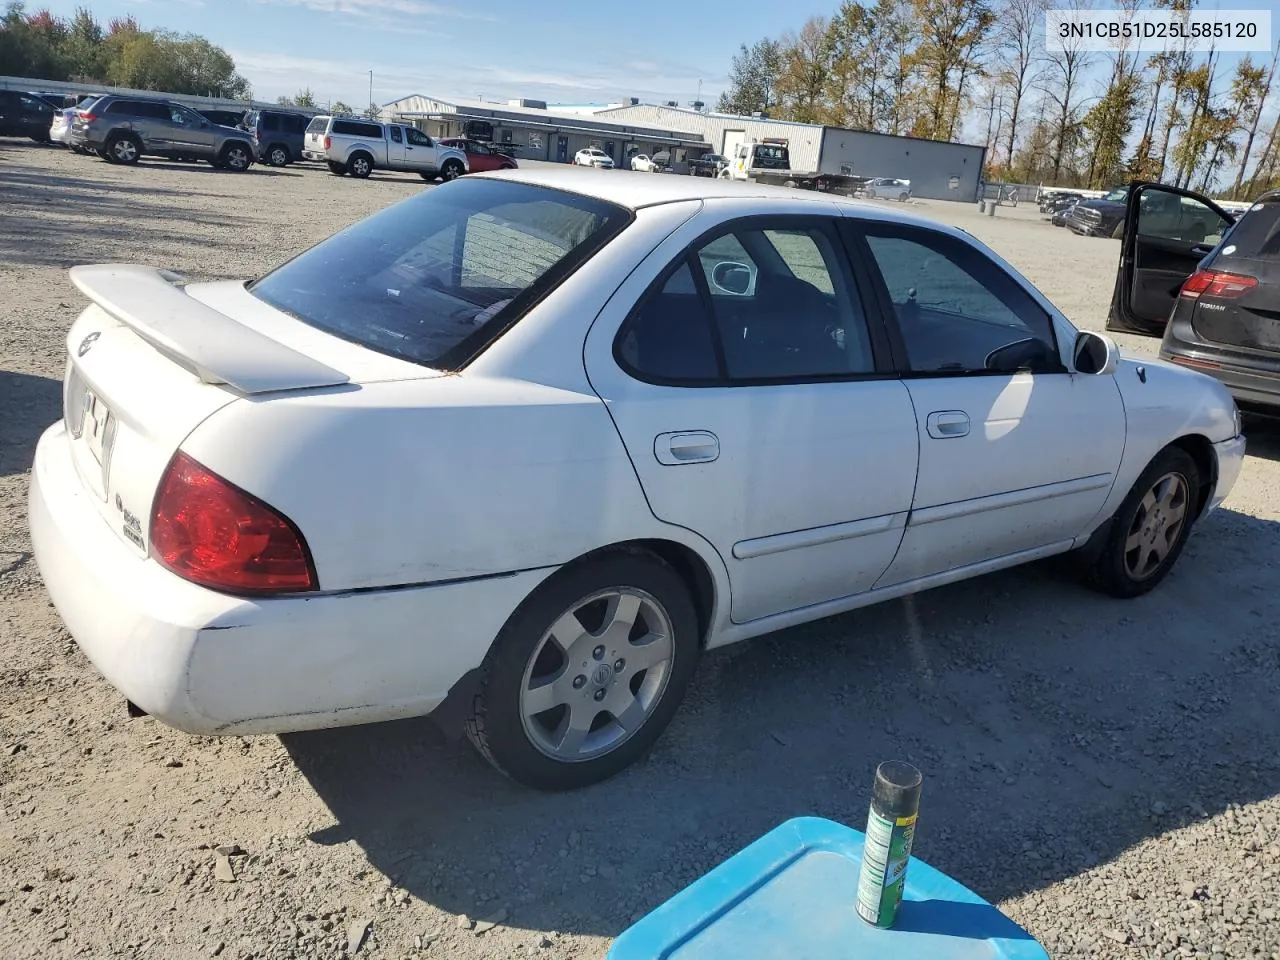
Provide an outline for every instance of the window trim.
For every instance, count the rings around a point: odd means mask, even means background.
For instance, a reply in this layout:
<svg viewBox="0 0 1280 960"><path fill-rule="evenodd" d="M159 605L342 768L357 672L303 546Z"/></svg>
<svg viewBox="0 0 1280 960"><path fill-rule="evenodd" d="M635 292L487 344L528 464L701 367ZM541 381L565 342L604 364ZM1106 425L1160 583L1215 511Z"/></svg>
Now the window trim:
<svg viewBox="0 0 1280 960"><path fill-rule="evenodd" d="M899 378L892 359L892 342L884 326L879 303L874 297L846 242L843 218L836 214L790 214L754 214L733 218L709 228L688 242L638 297L614 335L611 351L616 365L631 379L655 386L697 389L711 387L725 388L875 381ZM724 349L718 326L712 322L714 306L704 272L694 252L719 237L744 229L825 232L845 281L861 306L873 362L873 370L859 373L767 377L733 378L728 375ZM689 267L704 310L704 322L708 322L719 373L717 378L666 378L643 372L625 360L622 350L623 342L634 326L642 309L652 297L660 296L665 285L678 270L685 265Z"/></svg>
<svg viewBox="0 0 1280 960"><path fill-rule="evenodd" d="M947 232L920 225L858 218L846 218L843 228L854 260L860 260L862 268L868 275L869 291L877 301L876 310L890 338L896 375L903 379L950 379L972 377L1010 376L1019 373L1031 373L1035 375L1070 374L1071 370L1064 364L1054 316L1042 306L1023 282L985 254L980 248ZM999 370L915 371L910 368L909 355L887 284L867 240L867 236L892 237L919 242L920 237L933 238L945 245L961 246L975 256L981 257L987 265L1020 291L1035 308L1043 312L1050 336L1055 368L1040 370ZM961 270L1018 316L1018 311L990 288L953 259L948 257Z"/></svg>

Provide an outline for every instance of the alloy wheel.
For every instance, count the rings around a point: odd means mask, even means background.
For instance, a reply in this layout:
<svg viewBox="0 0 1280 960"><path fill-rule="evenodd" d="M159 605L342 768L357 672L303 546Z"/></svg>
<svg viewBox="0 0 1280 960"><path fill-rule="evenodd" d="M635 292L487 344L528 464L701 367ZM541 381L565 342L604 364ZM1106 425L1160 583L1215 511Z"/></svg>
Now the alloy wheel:
<svg viewBox="0 0 1280 960"><path fill-rule="evenodd" d="M112 148L113 156L122 163L132 163L137 159L138 153L137 146L132 140L125 138L121 138L116 141Z"/></svg>
<svg viewBox="0 0 1280 960"><path fill-rule="evenodd" d="M526 735L539 752L560 762L580 762L611 752L635 734L645 723L659 703L671 675L674 655L673 629L669 615L654 597L640 589L623 587L599 592L580 600L562 614L541 639L527 665L520 689L520 713Z"/></svg>
<svg viewBox="0 0 1280 960"><path fill-rule="evenodd" d="M1170 472L1159 478L1143 497L1128 531L1124 547L1124 560L1127 573L1136 581L1145 580L1156 573L1175 547L1185 522L1188 504L1188 487L1186 479L1179 473Z"/></svg>

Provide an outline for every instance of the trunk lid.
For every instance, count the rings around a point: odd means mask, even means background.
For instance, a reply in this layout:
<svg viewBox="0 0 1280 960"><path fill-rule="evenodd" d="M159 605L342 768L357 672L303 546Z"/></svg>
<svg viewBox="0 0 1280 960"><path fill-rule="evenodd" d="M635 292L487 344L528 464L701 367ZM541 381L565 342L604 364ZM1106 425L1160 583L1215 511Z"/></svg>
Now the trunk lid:
<svg viewBox="0 0 1280 960"><path fill-rule="evenodd" d="M144 267L107 265L72 269L72 282L93 301L68 331L63 415L76 469L84 486L108 524L140 554L147 554L151 503L168 462L191 431L216 411L247 396L260 403L287 392L350 389L360 382L440 376L438 371L373 352L310 327L256 300L238 282L185 285L177 275Z"/></svg>

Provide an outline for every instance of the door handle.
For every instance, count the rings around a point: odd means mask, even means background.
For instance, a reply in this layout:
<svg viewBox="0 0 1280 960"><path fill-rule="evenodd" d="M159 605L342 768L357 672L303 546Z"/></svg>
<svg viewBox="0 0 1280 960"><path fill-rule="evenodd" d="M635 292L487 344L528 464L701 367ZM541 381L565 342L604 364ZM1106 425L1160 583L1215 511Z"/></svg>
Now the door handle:
<svg viewBox="0 0 1280 960"><path fill-rule="evenodd" d="M656 460L665 465L677 465L689 463L705 463L714 461L718 458L720 450L718 438L712 433L705 431L685 431L659 434L655 439L654 450Z"/></svg>
<svg viewBox="0 0 1280 960"><path fill-rule="evenodd" d="M1190 251L1192 253L1202 257L1207 255L1212 252L1213 247L1206 244L1199 244L1192 247Z"/></svg>
<svg viewBox="0 0 1280 960"><path fill-rule="evenodd" d="M937 439L957 438L967 436L970 430L970 419L964 411L940 411L931 413L927 416L927 431L930 437Z"/></svg>

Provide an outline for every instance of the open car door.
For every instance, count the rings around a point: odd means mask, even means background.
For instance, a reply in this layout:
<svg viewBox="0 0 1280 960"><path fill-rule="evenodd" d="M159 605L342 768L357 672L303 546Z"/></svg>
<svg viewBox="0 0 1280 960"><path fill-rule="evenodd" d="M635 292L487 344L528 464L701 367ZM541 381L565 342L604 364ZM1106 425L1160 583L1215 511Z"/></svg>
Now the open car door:
<svg viewBox="0 0 1280 960"><path fill-rule="evenodd" d="M1110 330L1161 337L1182 285L1207 255L1219 244L1233 222L1232 216L1201 194L1157 183L1135 183L1131 188L1127 203L1120 261L1106 328Z"/></svg>

